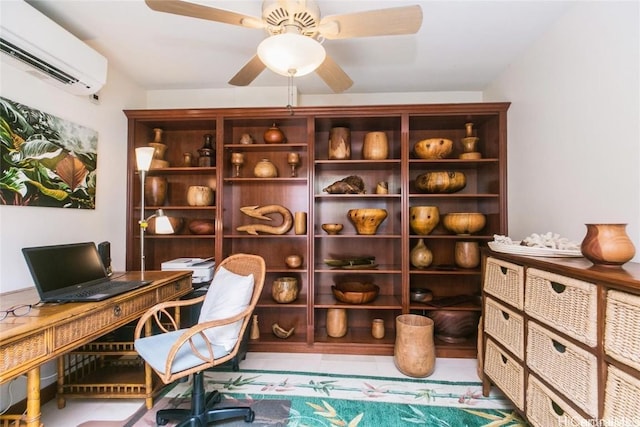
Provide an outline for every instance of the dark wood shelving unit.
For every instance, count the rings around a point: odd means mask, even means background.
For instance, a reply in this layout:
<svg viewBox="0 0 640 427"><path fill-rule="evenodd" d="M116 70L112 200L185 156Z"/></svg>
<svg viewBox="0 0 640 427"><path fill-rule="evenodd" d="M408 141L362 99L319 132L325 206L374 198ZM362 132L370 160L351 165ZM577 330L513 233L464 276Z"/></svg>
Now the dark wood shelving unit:
<svg viewBox="0 0 640 427"><path fill-rule="evenodd" d="M506 148L508 103L449 104L295 108L293 112L285 108L180 109L168 110L127 110L129 137L127 220L127 270L139 269L140 182L135 167L134 149L153 140L153 128L162 128L170 167L149 172L167 177L169 190L166 206L146 206L147 216L157 208L186 219L215 219L215 235L190 235L187 225L179 235L147 236L147 269L160 269L161 262L180 257L214 257L218 260L238 251L261 254L267 262L266 286L257 307L261 337L250 342L250 351L392 354L395 337L395 316L412 312L423 314L442 309L479 311L480 307L470 303L446 307L412 303L409 298L410 288L429 287L436 299L463 294L481 295L481 269L461 269L454 266L453 249L457 240L490 241L494 234L507 234ZM427 237L410 234L409 207L419 205L437 205L441 215L451 212L483 212L488 223L480 233L470 236L453 236L440 225ZM307 214L306 234L252 235L235 230L240 225L266 223L246 216L238 210L244 206L261 206L275 204ZM462 170L468 178L465 189L452 194L427 194L418 192L414 186L416 176L427 171ZM380 296L370 304L348 305L335 301L330 287L339 280L362 278L380 285ZM374 236L358 235L346 215L350 208L382 207L390 213ZM447 159L429 160L417 159L413 151L415 143L431 136L453 139L454 149ZM328 136L333 127L349 127L351 134L351 160L328 159ZM322 261L336 253L376 256L376 268L365 270L334 269ZM271 299L271 282L279 276L295 276L299 281L300 293L295 303L279 304ZM363 136L372 131L385 131L389 141L389 157L383 160L362 159ZM215 167L178 167L186 151L196 158L205 134L215 135ZM331 338L326 335L326 313L329 308L347 308L349 331L344 338ZM189 185L207 185L216 188L215 205L205 208L187 207L186 190ZM438 357L476 357L476 336L457 344L436 340ZM349 175L359 175L365 182L366 194L327 194L323 188ZM482 159L459 159L466 123L471 121L480 140L478 147ZM423 271L410 265L410 250L421 237L434 254L434 264ZM256 161L267 157L280 171L277 178L255 178L252 172ZM261 135L275 123L288 139L284 144L263 144ZM284 327L296 327L294 335L285 340L273 336L270 325L277 322ZM386 334L382 340L371 337L371 322L375 317L384 319ZM286 153L297 152L302 160L295 177L291 176ZM284 257L293 253L302 255L304 265L295 269L286 268ZM334 222L345 224L339 235L326 235L320 224ZM236 178L231 153L244 152L245 162ZM388 181L390 194L374 194L378 181ZM252 134L255 144L239 144L242 134ZM274 213L272 225L279 226L282 218Z"/></svg>

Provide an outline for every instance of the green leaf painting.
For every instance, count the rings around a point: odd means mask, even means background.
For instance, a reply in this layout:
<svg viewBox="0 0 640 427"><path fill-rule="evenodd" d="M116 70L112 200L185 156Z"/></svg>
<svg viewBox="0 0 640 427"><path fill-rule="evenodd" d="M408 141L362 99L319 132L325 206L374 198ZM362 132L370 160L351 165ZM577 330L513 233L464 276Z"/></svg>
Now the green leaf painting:
<svg viewBox="0 0 640 427"><path fill-rule="evenodd" d="M5 98L0 97L0 204L7 205L55 207L68 208L95 209L97 152L98 132Z"/></svg>

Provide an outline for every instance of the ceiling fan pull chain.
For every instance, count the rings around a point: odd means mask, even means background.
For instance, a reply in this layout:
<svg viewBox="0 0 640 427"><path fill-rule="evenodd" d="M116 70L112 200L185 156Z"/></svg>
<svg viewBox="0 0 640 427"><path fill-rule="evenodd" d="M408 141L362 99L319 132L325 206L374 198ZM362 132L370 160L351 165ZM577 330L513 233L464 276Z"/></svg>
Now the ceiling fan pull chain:
<svg viewBox="0 0 640 427"><path fill-rule="evenodd" d="M293 106L293 78L297 70L293 69L289 69L291 70L288 70L289 75L288 76L288 105L285 107L289 110L290 114L290 115L294 115Z"/></svg>

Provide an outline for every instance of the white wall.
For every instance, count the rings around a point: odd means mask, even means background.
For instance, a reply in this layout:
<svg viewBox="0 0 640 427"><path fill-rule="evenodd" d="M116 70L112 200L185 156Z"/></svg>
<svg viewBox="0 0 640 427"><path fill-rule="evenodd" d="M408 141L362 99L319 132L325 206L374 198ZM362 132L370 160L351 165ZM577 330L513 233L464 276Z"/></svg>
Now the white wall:
<svg viewBox="0 0 640 427"><path fill-rule="evenodd" d="M22 247L85 241L110 241L114 269L122 271L125 267L125 229L127 121L122 110L126 108L140 108L144 106L145 99L143 91L129 83L114 70L109 70L108 83L100 93L100 105L90 103L88 97L72 95L10 65L0 62L0 92L1 96L96 130L99 135L98 143L96 205L96 210L0 205L0 292L4 292L34 286L20 250Z"/></svg>
<svg viewBox="0 0 640 427"><path fill-rule="evenodd" d="M628 223L627 231L636 248L635 261L640 261L640 65L639 2L577 2L520 58L507 69L485 92L485 100L507 100L512 102L508 115L508 178L509 234L517 239L531 234L553 231L580 243L586 232L585 223Z"/></svg>

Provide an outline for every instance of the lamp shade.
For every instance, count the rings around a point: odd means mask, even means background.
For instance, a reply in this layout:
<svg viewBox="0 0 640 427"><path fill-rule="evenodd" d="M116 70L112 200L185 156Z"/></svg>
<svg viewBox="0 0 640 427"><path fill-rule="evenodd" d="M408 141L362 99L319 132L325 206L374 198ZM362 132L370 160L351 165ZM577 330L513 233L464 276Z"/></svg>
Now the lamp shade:
<svg viewBox="0 0 640 427"><path fill-rule="evenodd" d="M155 229L155 234L173 234L175 230L171 224L169 219L164 213L162 209L158 209L155 214Z"/></svg>
<svg viewBox="0 0 640 427"><path fill-rule="evenodd" d="M283 76L302 76L311 73L320 66L326 57L326 53L324 47L318 42L310 37L294 33L285 33L274 35L267 38L260 43L257 50L257 54L260 60L271 70Z"/></svg>
<svg viewBox="0 0 640 427"><path fill-rule="evenodd" d="M150 168L154 153L155 149L152 147L140 147L135 149L136 161L138 171L148 171Z"/></svg>

